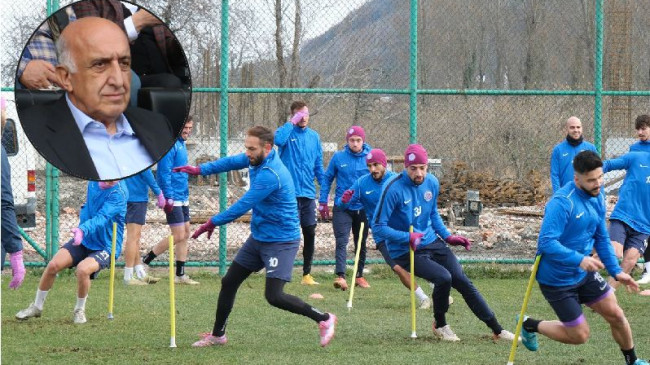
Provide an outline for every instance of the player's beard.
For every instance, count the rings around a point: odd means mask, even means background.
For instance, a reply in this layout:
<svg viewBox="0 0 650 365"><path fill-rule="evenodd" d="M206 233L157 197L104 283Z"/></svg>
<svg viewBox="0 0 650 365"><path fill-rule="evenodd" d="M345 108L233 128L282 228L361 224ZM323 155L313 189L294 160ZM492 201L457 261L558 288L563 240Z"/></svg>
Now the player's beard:
<svg viewBox="0 0 650 365"><path fill-rule="evenodd" d="M249 161L251 166L259 166L263 161L265 156L264 156L262 152L260 155L254 156L249 157Z"/></svg>

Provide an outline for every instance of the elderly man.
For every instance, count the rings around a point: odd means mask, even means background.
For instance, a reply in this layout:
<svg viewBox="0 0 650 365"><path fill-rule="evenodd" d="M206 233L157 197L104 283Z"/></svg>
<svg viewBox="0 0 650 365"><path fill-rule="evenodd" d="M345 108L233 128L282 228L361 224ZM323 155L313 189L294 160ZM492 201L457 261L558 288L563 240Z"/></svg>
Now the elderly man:
<svg viewBox="0 0 650 365"><path fill-rule="evenodd" d="M67 93L55 102L30 107L19 111L24 130L35 148L51 163L66 173L87 179L119 179L139 172L160 159L173 143L174 135L170 122L163 116L140 108L128 108L131 76L131 58L128 40L123 31L112 22L102 18L88 17L71 23L64 29L56 43L60 62L55 71Z"/></svg>
<svg viewBox="0 0 650 365"><path fill-rule="evenodd" d="M596 152L596 149L594 145L584 140L581 120L572 115L565 123L566 140L558 144L553 148L550 167L550 174L552 189L554 193L567 183L573 181L573 170L572 163L575 156L581 151L588 150Z"/></svg>

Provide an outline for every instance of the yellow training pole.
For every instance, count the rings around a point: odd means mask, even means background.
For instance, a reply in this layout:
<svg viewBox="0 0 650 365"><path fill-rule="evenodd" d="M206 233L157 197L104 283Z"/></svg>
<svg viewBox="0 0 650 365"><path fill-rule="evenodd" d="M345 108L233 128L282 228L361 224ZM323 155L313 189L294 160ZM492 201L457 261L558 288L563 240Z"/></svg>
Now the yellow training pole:
<svg viewBox="0 0 650 365"><path fill-rule="evenodd" d="M410 265L410 285L411 307L411 323L412 331L411 338L417 338L416 329L416 320L415 289L415 285L414 262L414 252L409 243ZM413 227L412 224L409 228L409 233L413 233Z"/></svg>
<svg viewBox="0 0 650 365"><path fill-rule="evenodd" d="M359 236L357 244L357 248L356 250L354 268L350 286L351 288L348 302L347 307L349 311L352 309L352 303L354 292L356 275L358 270L358 266L362 241L364 228L364 223L362 222L360 226Z"/></svg>
<svg viewBox="0 0 650 365"><path fill-rule="evenodd" d="M519 338L520 336L524 316L535 279L537 271L541 257L541 255L537 255L535 260L524 298L522 307L519 315L518 320L516 327L515 336L512 344L508 361L507 365L513 365Z"/></svg>
<svg viewBox="0 0 650 365"><path fill-rule="evenodd" d="M114 287L115 262L116 241L117 229L117 224L115 221L113 224L113 228L111 246L110 268L109 289L109 294L108 315L108 319L110 320L114 319L113 314Z"/></svg>
<svg viewBox="0 0 650 365"><path fill-rule="evenodd" d="M174 268L174 246L173 235L169 235L169 274L170 296L170 320L171 318L170 346L168 347L176 348L175 337L175 286L174 281L175 277Z"/></svg>

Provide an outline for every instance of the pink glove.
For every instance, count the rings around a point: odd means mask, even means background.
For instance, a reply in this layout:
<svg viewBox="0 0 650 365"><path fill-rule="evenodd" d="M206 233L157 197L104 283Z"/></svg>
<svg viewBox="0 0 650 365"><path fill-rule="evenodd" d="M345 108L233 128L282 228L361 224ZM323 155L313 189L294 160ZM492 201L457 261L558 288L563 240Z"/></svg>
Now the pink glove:
<svg viewBox="0 0 650 365"><path fill-rule="evenodd" d="M21 285L24 279L26 271L24 266L23 259L23 255L22 250L17 252L10 254L10 263L12 270L12 279L9 285L9 288L14 289L18 289Z"/></svg>
<svg viewBox="0 0 650 365"><path fill-rule="evenodd" d="M173 211L174 204L174 200L172 199L167 199L165 204L163 208L165 213L169 214L170 213Z"/></svg>
<svg viewBox="0 0 650 365"><path fill-rule="evenodd" d="M171 170L174 172L183 172L192 175L201 175L201 170L199 166L184 165L186 166L176 167Z"/></svg>
<svg viewBox="0 0 650 365"><path fill-rule="evenodd" d="M445 240L449 245L456 246L463 246L468 252L470 249L471 245L470 241L466 238L462 236L458 235L450 235L450 236L445 239Z"/></svg>
<svg viewBox="0 0 650 365"><path fill-rule="evenodd" d="M211 220L209 220L203 224L195 231L191 237L194 239L198 238L202 233L208 232L207 238L209 240L216 226L213 224Z"/></svg>
<svg viewBox="0 0 650 365"><path fill-rule="evenodd" d="M294 114L290 120L290 121L293 125L297 125L298 123L302 121L305 116L310 116L308 115L310 114L300 111L295 114Z"/></svg>
<svg viewBox="0 0 650 365"><path fill-rule="evenodd" d="M78 228L73 228L71 231L71 232L73 236L73 245L80 245L83 239L84 234L82 230Z"/></svg>
<svg viewBox="0 0 650 365"><path fill-rule="evenodd" d="M163 193L161 192L157 197L157 204L156 204L158 208L164 208L166 203L166 201Z"/></svg>
<svg viewBox="0 0 650 365"><path fill-rule="evenodd" d="M319 203L318 210L323 220L327 220L330 219L330 212L327 203Z"/></svg>
<svg viewBox="0 0 650 365"><path fill-rule="evenodd" d="M291 117L290 122L294 125L296 125L304 119L302 118L309 117L309 112L307 107L305 106L298 111Z"/></svg>
<svg viewBox="0 0 650 365"><path fill-rule="evenodd" d="M418 232L412 232L411 234L410 232L409 242L410 248L414 251L416 250L418 246L421 242L421 238L423 237L423 234Z"/></svg>
<svg viewBox="0 0 650 365"><path fill-rule="evenodd" d="M100 189L104 190L112 187L116 185L118 182L117 180L113 180L111 181L100 181L98 184Z"/></svg>
<svg viewBox="0 0 650 365"><path fill-rule="evenodd" d="M341 201L344 203L348 204L354 194L354 190L347 190L343 193Z"/></svg>

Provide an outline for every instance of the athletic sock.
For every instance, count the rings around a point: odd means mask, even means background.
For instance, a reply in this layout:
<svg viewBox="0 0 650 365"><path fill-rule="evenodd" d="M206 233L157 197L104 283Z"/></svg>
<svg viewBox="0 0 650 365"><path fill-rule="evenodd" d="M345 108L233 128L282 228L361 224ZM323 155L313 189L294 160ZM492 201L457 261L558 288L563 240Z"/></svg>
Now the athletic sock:
<svg viewBox="0 0 650 365"><path fill-rule="evenodd" d="M436 313L434 313L434 317L435 325L436 328L441 328L447 325L446 321L446 317L445 313L440 314Z"/></svg>
<svg viewBox="0 0 650 365"><path fill-rule="evenodd" d="M143 263L149 265L151 261L152 261L158 256L152 252L154 251L148 251L150 252L142 259Z"/></svg>
<svg viewBox="0 0 650 365"><path fill-rule="evenodd" d="M143 264L137 264L134 269L135 270L135 274L138 279L142 279L147 275Z"/></svg>
<svg viewBox="0 0 650 365"><path fill-rule="evenodd" d="M85 305L87 297L80 298L78 296L75 308L75 310L80 309L84 309L85 311Z"/></svg>
<svg viewBox="0 0 650 365"><path fill-rule="evenodd" d="M496 316L492 317L492 318L485 322L487 326L491 329L494 334L498 334L497 335L501 333L503 329L496 318Z"/></svg>
<svg viewBox="0 0 650 365"><path fill-rule="evenodd" d="M421 287L417 286L419 287L415 290L415 293L417 297L419 300L423 300L427 298L429 298L428 297L421 288Z"/></svg>
<svg viewBox="0 0 650 365"><path fill-rule="evenodd" d="M178 261L177 259L176 264L176 276L180 277L184 275L185 274L184 271L185 261Z"/></svg>
<svg viewBox="0 0 650 365"><path fill-rule="evenodd" d="M44 302L47 296L48 292L46 289L46 291L42 291L37 289L37 291L34 303L36 307L40 310L42 310L44 305Z"/></svg>
<svg viewBox="0 0 650 365"><path fill-rule="evenodd" d="M134 268L132 267L125 267L124 272L124 280L127 281L131 280L133 278Z"/></svg>
<svg viewBox="0 0 650 365"><path fill-rule="evenodd" d="M523 322L522 327L528 332L538 332L538 327L541 320L536 320L532 318L528 318Z"/></svg>
<svg viewBox="0 0 650 365"><path fill-rule="evenodd" d="M627 365L632 365L636 362L637 358L636 354L635 353L634 346L632 349L626 350L621 349L622 352Z"/></svg>
<svg viewBox="0 0 650 365"><path fill-rule="evenodd" d="M650 261L646 262L645 262L644 266L645 270L645 274L646 273L650 274Z"/></svg>

